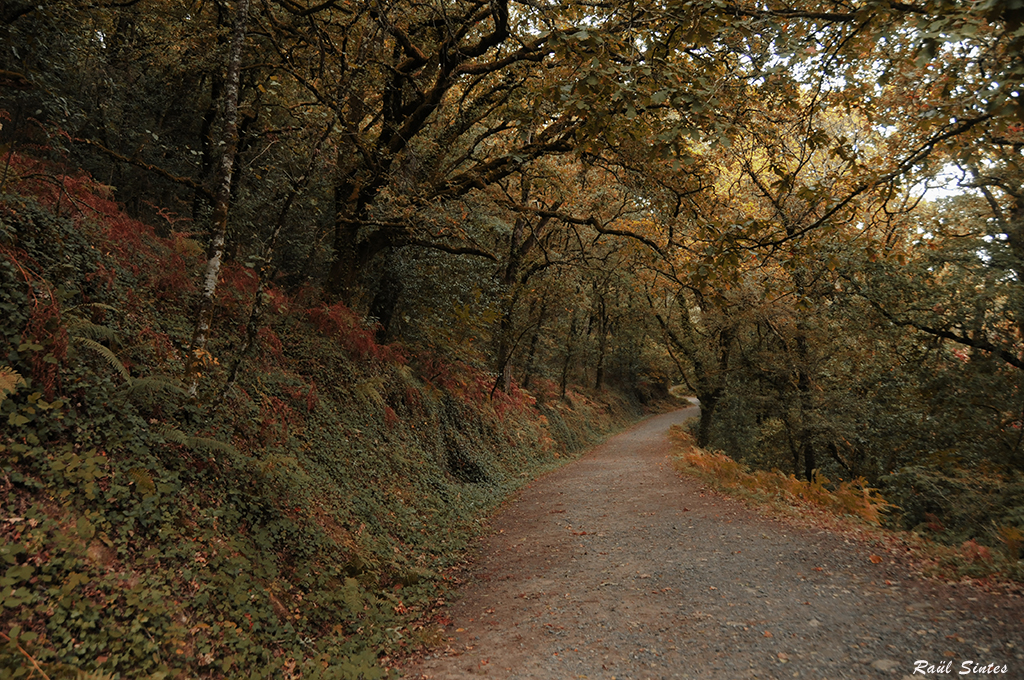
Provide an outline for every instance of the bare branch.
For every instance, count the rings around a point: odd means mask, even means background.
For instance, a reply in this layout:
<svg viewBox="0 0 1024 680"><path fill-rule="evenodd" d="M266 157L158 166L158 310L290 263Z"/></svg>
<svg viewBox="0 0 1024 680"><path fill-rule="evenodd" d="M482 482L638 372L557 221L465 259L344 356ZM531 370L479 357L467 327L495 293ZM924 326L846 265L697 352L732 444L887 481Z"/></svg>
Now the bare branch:
<svg viewBox="0 0 1024 680"><path fill-rule="evenodd" d="M115 160L151 171L173 182L190 188L198 192L208 199L213 199L213 193L208 188L190 178L179 176L157 166L145 162L139 159L125 156L108 148L102 144L93 140L84 138L74 138L73 141L93 147L97 149Z"/></svg>

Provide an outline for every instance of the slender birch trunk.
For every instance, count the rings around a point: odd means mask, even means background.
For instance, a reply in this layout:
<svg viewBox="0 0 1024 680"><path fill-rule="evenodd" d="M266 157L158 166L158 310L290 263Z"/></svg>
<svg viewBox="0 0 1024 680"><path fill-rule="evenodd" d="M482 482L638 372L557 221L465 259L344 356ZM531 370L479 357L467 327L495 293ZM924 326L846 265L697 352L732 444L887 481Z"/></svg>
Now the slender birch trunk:
<svg viewBox="0 0 1024 680"><path fill-rule="evenodd" d="M187 367L190 397L195 397L201 373L212 359L206 349L211 329L214 303L225 247L233 169L238 143L238 107L240 72L243 46L246 31L249 0L238 0L237 11L230 49L223 99L224 123L222 135L223 151L217 173L217 183L212 220L211 238L194 331L189 354Z"/></svg>

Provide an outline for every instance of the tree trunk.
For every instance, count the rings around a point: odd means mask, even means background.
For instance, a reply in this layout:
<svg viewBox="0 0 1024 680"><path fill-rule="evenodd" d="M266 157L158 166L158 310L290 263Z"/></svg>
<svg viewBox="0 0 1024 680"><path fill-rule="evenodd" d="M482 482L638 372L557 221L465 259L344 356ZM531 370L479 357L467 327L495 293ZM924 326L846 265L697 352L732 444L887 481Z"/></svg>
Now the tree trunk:
<svg viewBox="0 0 1024 680"><path fill-rule="evenodd" d="M513 343L514 330L513 325L513 315L518 296L516 291L504 302L499 324L498 339L499 339L496 358L496 368L497 378L492 393L499 388L507 394L511 390L512 375L511 377L512 356L514 348Z"/></svg>
<svg viewBox="0 0 1024 680"><path fill-rule="evenodd" d="M547 312L547 300L542 300L536 323L532 334L528 351L524 366L524 373L522 385L524 389L529 389L534 369L534 364L542 328Z"/></svg>
<svg viewBox="0 0 1024 680"><path fill-rule="evenodd" d="M711 432L714 422L715 414L721 394L715 393L698 394L698 398L700 402L700 416L698 424L697 441L698 447L705 448L711 444Z"/></svg>
<svg viewBox="0 0 1024 680"><path fill-rule="evenodd" d="M247 324L245 337L228 374L228 378L221 393L221 399L226 398L235 383L242 364L254 344L261 326L268 299L265 292L274 272L272 262L278 240L286 224L286 220L296 198L305 187L314 169L320 150L330 131L329 126L320 138L310 154L309 162L303 175L295 181L279 212L275 226L262 254L262 263L257 272L257 288L254 295L254 301Z"/></svg>
<svg viewBox="0 0 1024 680"><path fill-rule="evenodd" d="M390 256L389 256L375 294L370 304L368 315L377 321L376 340L381 343L387 342L391 337L391 323L402 294L402 281L394 273L390 265Z"/></svg>
<svg viewBox="0 0 1024 680"><path fill-rule="evenodd" d="M367 278L369 266L375 257L395 246L401 246L401 239L381 228L368 234L360 234L360 219L365 218L366 196L359 198L353 204L338 194L348 189L359 191L358 187L347 184L336 188L335 205L336 212L333 245L334 253L328 277L328 292L355 311L367 314L372 301L365 298L364 282Z"/></svg>
<svg viewBox="0 0 1024 680"><path fill-rule="evenodd" d="M805 442L803 446L804 472L808 481L813 481L814 472L816 468L816 458L814 446L811 442Z"/></svg>
<svg viewBox="0 0 1024 680"><path fill-rule="evenodd" d="M225 247L235 157L238 143L238 107L241 60L247 25L249 0L239 0L232 39L224 90L224 127L222 137L224 149L218 169L217 187L211 223L211 238L193 335L187 365L190 397L195 397L201 372L212 360L206 348L210 336L215 298Z"/></svg>
<svg viewBox="0 0 1024 680"><path fill-rule="evenodd" d="M595 373L594 388L600 390L603 386L605 374L605 362L607 350L607 343L609 328L609 322L606 303L603 296L599 296L598 300L597 319L598 347L598 355L595 364Z"/></svg>
<svg viewBox="0 0 1024 680"><path fill-rule="evenodd" d="M328 277L328 293L352 307L356 306L359 289L359 279L361 270L364 263L357 244L358 228L348 221L349 212L346 207L337 205L342 199L337 196L340 189L336 187L336 215L333 243L334 252Z"/></svg>
<svg viewBox="0 0 1024 680"><path fill-rule="evenodd" d="M567 337L565 355L562 367L560 379L560 395L563 400L566 395L569 371L574 352L574 342L577 331L577 320L574 312L571 318L570 328Z"/></svg>

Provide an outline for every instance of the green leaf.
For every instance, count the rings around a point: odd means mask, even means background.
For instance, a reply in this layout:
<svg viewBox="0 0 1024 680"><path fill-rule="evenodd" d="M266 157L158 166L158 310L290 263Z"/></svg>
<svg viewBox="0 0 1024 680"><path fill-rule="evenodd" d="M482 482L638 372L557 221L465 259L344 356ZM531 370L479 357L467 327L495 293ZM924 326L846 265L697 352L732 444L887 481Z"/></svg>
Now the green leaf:
<svg viewBox="0 0 1024 680"><path fill-rule="evenodd" d="M8 423L13 426L18 427L24 425L31 420L17 412L11 412L8 417Z"/></svg>
<svg viewBox="0 0 1024 680"><path fill-rule="evenodd" d="M90 540L94 535L96 530L92 523L85 517L80 517L76 524L76 529L79 537L85 540Z"/></svg>

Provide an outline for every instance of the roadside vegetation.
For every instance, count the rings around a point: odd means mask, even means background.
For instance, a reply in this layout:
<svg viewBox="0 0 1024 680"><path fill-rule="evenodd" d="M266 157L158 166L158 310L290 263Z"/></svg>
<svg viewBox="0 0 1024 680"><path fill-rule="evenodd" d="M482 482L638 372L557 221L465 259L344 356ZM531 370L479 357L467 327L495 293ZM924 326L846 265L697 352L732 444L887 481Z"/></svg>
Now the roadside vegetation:
<svg viewBox="0 0 1024 680"><path fill-rule="evenodd" d="M313 289L266 287L266 311L255 335L246 330L257 282L252 270L233 263L226 266L216 308L217 335L202 355L200 394L190 399L184 380L191 312L188 299L203 263L201 248L188 234L165 228L165 235L130 217L90 177L17 155L8 159L8 192L0 200L0 337L7 363L0 371L2 517L0 521L0 665L7 677L385 677L388 657L434 641L447 586L446 570L459 560L480 519L511 491L642 414L639 401L610 392L495 392L491 375L469 363L412 346L378 343L373 329L341 303L324 304Z"/></svg>
<svg viewBox="0 0 1024 680"><path fill-rule="evenodd" d="M983 542L970 538L958 544L943 536L944 528L936 522L907 531L904 510L890 503L863 478L830 480L817 470L810 481L773 469L769 471L750 468L722 452L698 448L693 432L697 423L693 421L687 426L674 426L671 434L676 446L674 462L677 471L697 478L716 490L778 513L787 518L866 538L876 546L887 548L893 558L904 560L909 556L921 575L953 580L974 579L990 583L1024 582L1021 560L1024 534L1011 525L995 526ZM999 486L1002 479L974 479L959 497L966 502L976 501L971 491L988 486ZM892 559L872 553L869 557L874 564ZM1019 591L1019 584L1009 588Z"/></svg>

